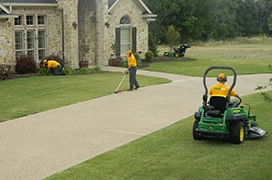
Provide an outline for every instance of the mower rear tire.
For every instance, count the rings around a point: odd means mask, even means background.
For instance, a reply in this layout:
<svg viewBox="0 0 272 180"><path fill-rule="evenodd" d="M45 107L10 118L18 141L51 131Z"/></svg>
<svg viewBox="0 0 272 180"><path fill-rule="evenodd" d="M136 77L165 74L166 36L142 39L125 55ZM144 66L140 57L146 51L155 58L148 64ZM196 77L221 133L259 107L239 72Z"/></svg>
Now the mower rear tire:
<svg viewBox="0 0 272 180"><path fill-rule="evenodd" d="M244 142L245 138L245 126L244 122L240 121L239 122L231 123L230 126L230 142L234 144L240 144Z"/></svg>
<svg viewBox="0 0 272 180"><path fill-rule="evenodd" d="M199 120L195 120L193 126L192 132L194 140L200 140L204 139L200 136L199 135L197 131L196 130L198 127Z"/></svg>

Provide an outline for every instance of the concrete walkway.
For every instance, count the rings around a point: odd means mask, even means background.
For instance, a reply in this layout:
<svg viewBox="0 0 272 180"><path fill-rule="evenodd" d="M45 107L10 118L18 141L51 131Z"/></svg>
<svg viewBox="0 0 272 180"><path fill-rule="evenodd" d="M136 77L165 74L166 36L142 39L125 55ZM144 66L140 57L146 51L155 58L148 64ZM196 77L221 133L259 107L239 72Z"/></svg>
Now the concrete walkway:
<svg viewBox="0 0 272 180"><path fill-rule="evenodd" d="M41 179L66 169L110 150L165 127L194 114L202 102L202 97L204 90L202 83L202 78L144 71L139 70L137 74L167 78L173 81L168 84L158 85L141 88L136 91L119 93L56 109L5 122L0 124L0 180L34 180ZM257 85L261 85L267 82L271 74L262 75L247 75L238 77L236 88L237 92L241 95L256 93L254 89ZM107 66L102 68L111 71L124 71L124 68L116 68ZM216 83L215 78L207 79L209 85ZM128 108L133 105L134 113L132 117ZM231 76L228 81L231 82Z"/></svg>

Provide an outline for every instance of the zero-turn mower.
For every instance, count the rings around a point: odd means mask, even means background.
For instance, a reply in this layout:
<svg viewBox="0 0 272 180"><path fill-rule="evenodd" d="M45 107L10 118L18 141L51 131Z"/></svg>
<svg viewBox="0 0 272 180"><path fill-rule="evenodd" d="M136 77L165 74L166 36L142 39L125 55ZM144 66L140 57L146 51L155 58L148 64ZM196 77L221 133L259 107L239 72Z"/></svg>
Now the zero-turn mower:
<svg viewBox="0 0 272 180"><path fill-rule="evenodd" d="M229 140L232 144L239 144L243 143L245 139L257 138L264 136L267 132L258 127L258 123L256 117L256 115L250 114L250 105L247 113L244 108L244 106L240 105L243 100L239 97L232 100L230 98L230 92L234 87L236 83L237 76L236 72L233 68L226 66L211 66L204 72L203 81L205 92L203 96L203 104L199 107L198 111L194 113L195 120L193 126L192 132L194 140L201 140L207 138L225 139ZM217 96L211 96L208 103L207 101L208 97L208 90L206 80L208 72L213 69L224 69L229 70L233 72L233 80L232 84L229 89L227 97Z"/></svg>

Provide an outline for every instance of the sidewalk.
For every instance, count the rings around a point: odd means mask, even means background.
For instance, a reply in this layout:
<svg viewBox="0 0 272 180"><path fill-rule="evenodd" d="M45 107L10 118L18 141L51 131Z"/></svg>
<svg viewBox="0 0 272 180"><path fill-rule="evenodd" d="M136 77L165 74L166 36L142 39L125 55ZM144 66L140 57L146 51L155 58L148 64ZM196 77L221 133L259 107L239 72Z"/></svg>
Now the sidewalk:
<svg viewBox="0 0 272 180"><path fill-rule="evenodd" d="M141 88L136 91L119 93L76 104L20 118L2 123L0 123L0 179L7 180L33 180L41 179L71 167L98 155L123 145L136 139L163 128L194 114L202 102L202 97L204 90L201 77L192 77L139 70L137 75L143 75L161 77L171 79L172 83ZM253 89L258 85L268 82L272 74L266 75L253 75L239 76L236 87L237 91L241 96L257 92ZM126 69L107 66L102 68L111 71L119 71L123 72ZM130 104L133 97L134 116L133 117L127 109ZM215 84L215 78L209 78L208 83Z"/></svg>

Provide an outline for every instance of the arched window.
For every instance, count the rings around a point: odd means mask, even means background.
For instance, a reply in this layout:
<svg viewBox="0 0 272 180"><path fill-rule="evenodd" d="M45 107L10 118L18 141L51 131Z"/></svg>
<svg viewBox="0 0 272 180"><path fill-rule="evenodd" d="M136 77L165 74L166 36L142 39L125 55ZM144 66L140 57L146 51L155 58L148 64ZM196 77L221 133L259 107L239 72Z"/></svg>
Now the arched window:
<svg viewBox="0 0 272 180"><path fill-rule="evenodd" d="M120 20L120 24L131 24L131 18L127 15L123 16Z"/></svg>
<svg viewBox="0 0 272 180"><path fill-rule="evenodd" d="M121 55L123 55L125 54L127 50L131 49L131 28L130 23L131 25L131 19L128 15L124 15L120 20L120 40L119 38L120 46L120 51Z"/></svg>

